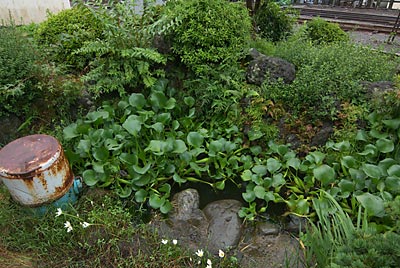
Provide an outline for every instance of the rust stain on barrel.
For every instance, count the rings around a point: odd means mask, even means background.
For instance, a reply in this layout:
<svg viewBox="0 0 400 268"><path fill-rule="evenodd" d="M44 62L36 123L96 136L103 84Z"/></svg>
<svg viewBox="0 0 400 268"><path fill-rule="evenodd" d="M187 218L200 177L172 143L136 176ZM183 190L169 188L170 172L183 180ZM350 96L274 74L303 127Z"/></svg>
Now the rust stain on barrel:
<svg viewBox="0 0 400 268"><path fill-rule="evenodd" d="M39 169L55 155L57 151L61 151L61 147L55 138L47 135L37 134L18 139L8 144L0 150L0 170L7 174L11 175L17 179L30 179L37 174L37 170Z"/></svg>

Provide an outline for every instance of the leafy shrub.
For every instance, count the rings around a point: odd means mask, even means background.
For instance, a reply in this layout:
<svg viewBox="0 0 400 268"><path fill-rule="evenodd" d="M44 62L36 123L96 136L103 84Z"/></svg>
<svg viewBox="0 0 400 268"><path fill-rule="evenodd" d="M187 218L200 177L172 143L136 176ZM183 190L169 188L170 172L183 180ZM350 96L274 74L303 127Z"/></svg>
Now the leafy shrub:
<svg viewBox="0 0 400 268"><path fill-rule="evenodd" d="M95 54L87 55L78 55L73 52L82 47L86 42L95 40L101 37L103 26L99 20L94 16L90 10L82 5L77 5L70 9L63 10L57 14L50 14L49 18L40 25L36 32L35 37L39 45L46 47L51 49L51 56L57 63L65 63L72 68L77 68L81 71Z"/></svg>
<svg viewBox="0 0 400 268"><path fill-rule="evenodd" d="M33 75L37 67L36 62L39 58L38 53L31 41L22 34L15 26L0 27L0 116L4 114L11 113L19 115L25 113L29 108L29 103L36 95L35 90L31 87L35 82Z"/></svg>
<svg viewBox="0 0 400 268"><path fill-rule="evenodd" d="M84 56L96 55L90 65L90 70L82 79L91 85L90 90L98 96L104 93L117 91L121 95L134 90L139 86L151 87L156 81L156 77L163 76L164 72L159 68L166 63L166 58L152 47L153 34L152 29L152 20L155 15L148 12L142 15L136 14L134 7L134 1L128 1L111 4L109 8L101 6L93 10L95 17L100 21L104 28L104 35L102 40L91 40L76 52Z"/></svg>
<svg viewBox="0 0 400 268"><path fill-rule="evenodd" d="M317 44L337 42L344 41L349 41L349 37L347 33L341 29L338 24L329 22L324 20L320 18L315 18L310 21L306 23L304 31L306 38Z"/></svg>
<svg viewBox="0 0 400 268"><path fill-rule="evenodd" d="M53 128L52 123L72 119L78 114L74 111L79 111L80 105L76 103L77 98L81 95L82 83L75 77L71 75L66 75L59 69L49 64L43 62L43 56L34 44L32 40L29 36L31 32L24 27L16 28L12 26L0 28L0 117L12 115L16 116L24 122L18 129L18 133L10 133L11 137L6 137L6 140L16 138L21 135L26 135L34 133L43 128ZM75 106L71 114L71 105Z"/></svg>
<svg viewBox="0 0 400 268"><path fill-rule="evenodd" d="M334 43L321 47L315 47L308 43L296 39L290 42L281 43L276 47L275 56L283 58L294 64L297 70L296 74L296 78L293 83L289 85L276 83L272 84L264 83L263 88L267 98L271 99L275 102L282 102L286 109L296 115L304 114L313 119L335 118L342 102L362 103L364 99L365 93L359 82L362 81L388 81L392 80L395 73L398 60L394 59L389 55L383 54L377 51L373 51L368 48L345 43Z"/></svg>
<svg viewBox="0 0 400 268"><path fill-rule="evenodd" d="M269 1L265 1L260 7L257 11L254 17L255 22L260 34L262 37L275 42L279 41L290 35L295 21L295 17L293 15L293 11L289 9L281 9L277 3Z"/></svg>
<svg viewBox="0 0 400 268"><path fill-rule="evenodd" d="M251 22L248 12L242 3L234 3L221 0L202 0L198 1L191 0L187 1L167 1L167 10L171 17L178 16L181 23L173 27L171 36L173 52L180 57L181 61L191 69L198 73L205 72L203 65L214 65L222 63L235 63L241 58L250 38Z"/></svg>
<svg viewBox="0 0 400 268"><path fill-rule="evenodd" d="M340 248L338 252L334 258L333 263L328 267L333 268L379 268L393 268L398 267L400 260L400 250L398 246L400 243L400 235L389 232L384 234L374 234L374 235L359 233L355 235L354 239L349 240L347 244Z"/></svg>

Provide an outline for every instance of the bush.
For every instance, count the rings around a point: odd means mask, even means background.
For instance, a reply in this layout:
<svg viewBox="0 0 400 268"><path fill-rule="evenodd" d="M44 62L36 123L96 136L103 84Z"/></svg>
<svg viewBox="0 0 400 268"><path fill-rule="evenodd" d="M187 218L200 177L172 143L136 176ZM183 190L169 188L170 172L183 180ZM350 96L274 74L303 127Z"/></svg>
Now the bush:
<svg viewBox="0 0 400 268"><path fill-rule="evenodd" d="M346 101L355 104L361 104L365 99L365 92L359 82L364 81L376 82L377 81L389 81L393 79L398 61L393 59L390 55L386 55L377 51L373 51L366 47L362 47L345 43L335 43L320 47L316 47L307 42L296 40L290 42L280 43L276 48L274 55L285 59L295 65L297 70L296 74L296 78L293 83L289 85L281 84L271 84L265 83L263 86L266 98L271 99L275 102L282 102L285 106L286 110L290 110L293 114L298 115L305 113L309 118L316 119L330 119L335 118L340 108L340 104Z"/></svg>
<svg viewBox="0 0 400 268"><path fill-rule="evenodd" d="M254 18L259 33L262 37L274 42L276 42L285 39L291 32L296 18L292 16L293 11L289 9L282 10L276 2L265 1L260 7L257 11Z"/></svg>
<svg viewBox="0 0 400 268"><path fill-rule="evenodd" d="M306 38L317 44L337 42L345 41L349 41L349 37L347 33L342 30L338 24L329 22L324 20L320 18L315 18L310 21L306 23L304 31Z"/></svg>
<svg viewBox="0 0 400 268"><path fill-rule="evenodd" d="M46 47L51 49L52 55L51 57L58 63L65 63L71 67L80 70L87 66L88 62L95 55L78 55L73 52L82 47L86 42L94 40L101 37L103 25L101 23L93 14L90 10L82 5L78 5L72 8L64 10L56 14L50 14L49 18L40 25L36 32L35 37L39 45Z"/></svg>
<svg viewBox="0 0 400 268"><path fill-rule="evenodd" d="M400 250L398 245L400 244L400 235L393 233L379 234L371 235L359 233L353 240L350 240L348 244L340 248L334 259L329 268L392 268L398 267L400 260Z"/></svg>
<svg viewBox="0 0 400 268"><path fill-rule="evenodd" d="M24 36L15 26L0 28L0 116L5 114L12 113L19 115L21 114L29 108L29 101L33 99L35 92L32 88L32 86L35 82L33 77L36 67L35 62L39 59L37 51L29 39Z"/></svg>
<svg viewBox="0 0 400 268"><path fill-rule="evenodd" d="M166 62L166 58L152 47L153 34L152 29L153 18L156 17L157 9L149 9L142 15L137 14L134 8L135 1L131 0L126 2L110 3L109 7L98 7L94 10L94 14L99 18L104 26L104 35L102 40L92 40L76 52L82 55L90 55L95 54L96 56L91 62L89 71L82 79L91 85L89 89L97 96L111 92L118 92L121 96L136 90L141 87L149 88L157 81L156 77L164 76L164 71L161 69Z"/></svg>
<svg viewBox="0 0 400 268"><path fill-rule="evenodd" d="M167 11L171 13L171 17L178 16L181 23L173 28L171 37L173 52L180 57L181 61L191 69L198 73L204 72L203 65L215 65L223 62L228 63L235 63L242 57L247 44L251 37L251 21L247 10L242 3L234 3L223 0L202 0L198 1L191 0L187 1L167 1Z"/></svg>
<svg viewBox="0 0 400 268"><path fill-rule="evenodd" d="M51 120L58 116L64 116L70 106L80 94L81 84L74 76L67 76L58 69L52 65L48 64L43 61L43 56L29 37L30 31L26 27L18 28L12 26L0 28L0 116L11 114L22 117L24 119L31 117L40 116L43 120L47 119Z"/></svg>

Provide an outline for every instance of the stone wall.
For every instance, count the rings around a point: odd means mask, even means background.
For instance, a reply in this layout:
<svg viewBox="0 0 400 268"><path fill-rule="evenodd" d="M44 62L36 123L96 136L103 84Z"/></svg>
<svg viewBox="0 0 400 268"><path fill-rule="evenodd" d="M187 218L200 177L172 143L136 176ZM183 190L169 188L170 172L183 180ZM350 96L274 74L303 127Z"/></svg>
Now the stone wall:
<svg viewBox="0 0 400 268"><path fill-rule="evenodd" d="M19 25L42 22L46 19L47 11L49 11L52 13L56 13L64 9L70 8L70 0L0 0L0 25L6 25L10 23L10 14L15 24Z"/></svg>

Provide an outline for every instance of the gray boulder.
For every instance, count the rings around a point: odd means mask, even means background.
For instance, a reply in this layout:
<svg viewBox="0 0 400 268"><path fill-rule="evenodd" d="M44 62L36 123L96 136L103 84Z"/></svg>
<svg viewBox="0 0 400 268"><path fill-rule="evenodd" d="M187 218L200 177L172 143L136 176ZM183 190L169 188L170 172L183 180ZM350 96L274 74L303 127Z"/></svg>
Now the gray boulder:
<svg viewBox="0 0 400 268"><path fill-rule="evenodd" d="M233 248L236 247L240 239L241 235L242 220L239 218L238 213L241 207L242 207L242 203L237 200L227 199L222 200L218 200L208 204L203 210L209 222L207 233L209 240L209 250L214 253L217 253L219 249L225 250L229 248Z"/></svg>
<svg viewBox="0 0 400 268"><path fill-rule="evenodd" d="M267 78L271 81L277 81L281 78L286 84L293 82L295 78L295 66L291 63L283 59L275 57L270 57L260 53L255 49L250 49L250 55L253 59L249 63L246 74L247 82L250 84L255 84L260 86Z"/></svg>

